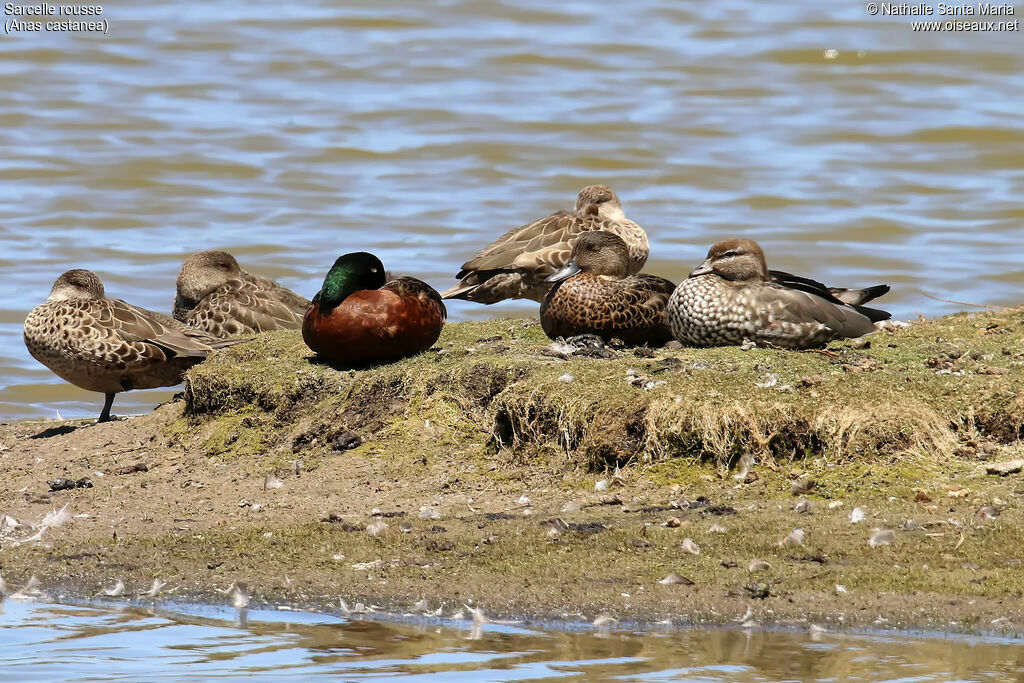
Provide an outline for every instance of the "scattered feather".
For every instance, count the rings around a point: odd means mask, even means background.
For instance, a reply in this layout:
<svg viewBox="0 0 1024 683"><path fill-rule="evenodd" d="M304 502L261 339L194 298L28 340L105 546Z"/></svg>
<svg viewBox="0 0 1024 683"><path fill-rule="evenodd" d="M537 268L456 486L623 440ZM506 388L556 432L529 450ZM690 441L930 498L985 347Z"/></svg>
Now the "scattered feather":
<svg viewBox="0 0 1024 683"><path fill-rule="evenodd" d="M748 565L748 571L752 573L772 569L772 565L765 561L758 559L752 559Z"/></svg>
<svg viewBox="0 0 1024 683"><path fill-rule="evenodd" d="M420 519L440 519L441 515L439 511L435 508L427 506L423 506L419 509L419 513L418 515Z"/></svg>
<svg viewBox="0 0 1024 683"><path fill-rule="evenodd" d="M828 508L831 509L835 509L843 506L843 502L842 501L836 500L837 501L832 501L828 504Z"/></svg>
<svg viewBox="0 0 1024 683"><path fill-rule="evenodd" d="M479 626L484 624L515 625L521 623L520 621L506 620L499 620L488 618L480 607L475 608L469 605L465 604L463 606L469 611L473 619L474 626Z"/></svg>
<svg viewBox="0 0 1024 683"><path fill-rule="evenodd" d="M563 383L570 384L574 382L574 378L573 375L567 372L562 375L558 377L558 381Z"/></svg>
<svg viewBox="0 0 1024 683"><path fill-rule="evenodd" d="M873 548L881 546L890 546L895 539L894 531L882 529L874 529L868 541L869 546Z"/></svg>
<svg viewBox="0 0 1024 683"><path fill-rule="evenodd" d="M850 518L850 522L855 524L860 522L865 519L865 514L861 507L856 507L851 511Z"/></svg>
<svg viewBox="0 0 1024 683"><path fill-rule="evenodd" d="M40 582L36 576L32 575L24 587L18 591L8 596L10 600L21 601L47 600L48 596L40 589Z"/></svg>
<svg viewBox="0 0 1024 683"><path fill-rule="evenodd" d="M384 563L380 559L369 562L357 563L351 565L352 569L356 571L367 571L372 570L378 568Z"/></svg>
<svg viewBox="0 0 1024 683"><path fill-rule="evenodd" d="M531 503L531 499L525 494L524 494L516 501L518 505L522 506L526 506Z"/></svg>
<svg viewBox="0 0 1024 683"><path fill-rule="evenodd" d="M51 528L56 528L73 520L72 516L68 511L69 504L65 504L59 511L54 510L46 514L41 522L41 526Z"/></svg>
<svg viewBox="0 0 1024 683"><path fill-rule="evenodd" d="M570 356L576 351L575 347L569 344L561 342L554 342L549 345L548 349L557 355L564 356Z"/></svg>
<svg viewBox="0 0 1024 683"><path fill-rule="evenodd" d="M840 584L836 584L835 587L835 592L840 594L844 594L848 593L846 587Z"/></svg>
<svg viewBox="0 0 1024 683"><path fill-rule="evenodd" d="M754 383L756 387L763 388L770 388L774 387L778 384L779 380L778 376L774 373L767 373L762 381Z"/></svg>
<svg viewBox="0 0 1024 683"><path fill-rule="evenodd" d="M408 533L412 532L414 528L412 524L407 521L405 521L399 524L399 531L403 533Z"/></svg>
<svg viewBox="0 0 1024 683"><path fill-rule="evenodd" d="M610 483L608 479L601 479L595 483L595 491L601 492L609 489Z"/></svg>
<svg viewBox="0 0 1024 683"><path fill-rule="evenodd" d="M163 589L166 585L167 582L155 577L149 590L139 594L144 597L156 597Z"/></svg>
<svg viewBox="0 0 1024 683"><path fill-rule="evenodd" d="M573 501L568 501L562 506L560 511L563 513L574 512L579 511L580 508L579 504Z"/></svg>
<svg viewBox="0 0 1024 683"><path fill-rule="evenodd" d="M798 501L794 507L794 509L797 513L806 514L810 513L811 509L811 505L809 501L805 499L801 499L803 500Z"/></svg>
<svg viewBox="0 0 1024 683"><path fill-rule="evenodd" d="M236 583L231 594L233 607L240 610L248 607L249 603L249 596L246 585L243 583Z"/></svg>
<svg viewBox="0 0 1024 683"><path fill-rule="evenodd" d="M413 611L416 613L426 613L429 609L429 604L425 597L413 604Z"/></svg>
<svg viewBox="0 0 1024 683"><path fill-rule="evenodd" d="M693 581L674 572L670 573L663 579L658 581L659 584L668 585L694 585Z"/></svg>
<svg viewBox="0 0 1024 683"><path fill-rule="evenodd" d="M264 490L279 489L283 487L283 483L281 479L272 474L265 475L264 484Z"/></svg>
<svg viewBox="0 0 1024 683"><path fill-rule="evenodd" d="M693 539L689 538L685 538L681 543L681 547L687 552L694 555L699 555L701 551L699 546Z"/></svg>
<svg viewBox="0 0 1024 683"><path fill-rule="evenodd" d="M780 546L798 546L803 545L805 534L804 530L800 528L797 528L792 531L784 538L779 543Z"/></svg>
<svg viewBox="0 0 1024 683"><path fill-rule="evenodd" d="M920 529L920 525L915 520L911 519L907 519L902 526L900 530L906 531L910 531Z"/></svg>
<svg viewBox="0 0 1024 683"><path fill-rule="evenodd" d="M382 519L378 519L366 526L365 532L372 537L378 537L384 534L389 528L389 524Z"/></svg>
<svg viewBox="0 0 1024 683"><path fill-rule="evenodd" d="M608 615L603 614L598 616L592 621L593 625L600 628L605 627L609 627L617 623L617 619Z"/></svg>
<svg viewBox="0 0 1024 683"><path fill-rule="evenodd" d="M548 526L548 537L555 537L568 530L569 526L563 519L554 519Z"/></svg>
<svg viewBox="0 0 1024 683"><path fill-rule="evenodd" d="M720 533L722 534L727 533L727 527L719 522L713 522L709 528L709 533Z"/></svg>
<svg viewBox="0 0 1024 683"><path fill-rule="evenodd" d="M1000 515L1000 510L994 506L990 505L985 505L978 509L975 514L976 518L980 521L992 520Z"/></svg>
<svg viewBox="0 0 1024 683"><path fill-rule="evenodd" d="M114 586L103 591L102 590L103 595L110 597L118 597L124 594L125 590L125 585L122 580L117 580Z"/></svg>

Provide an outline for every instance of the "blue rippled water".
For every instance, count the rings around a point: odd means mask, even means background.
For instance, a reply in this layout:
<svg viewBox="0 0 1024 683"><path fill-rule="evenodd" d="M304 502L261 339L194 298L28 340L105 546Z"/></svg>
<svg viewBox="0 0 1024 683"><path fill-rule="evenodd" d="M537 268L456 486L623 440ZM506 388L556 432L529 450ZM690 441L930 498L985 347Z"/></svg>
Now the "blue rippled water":
<svg viewBox="0 0 1024 683"><path fill-rule="evenodd" d="M167 312L179 263L191 251L228 247L244 265L311 296L335 256L352 249L374 250L396 272L416 274L443 289L464 260L503 231L570 204L580 186L603 181L618 190L629 214L648 229L652 245L651 272L680 279L723 237L743 234L763 242L773 266L841 284L892 283L886 303L899 319L964 309L920 294L994 306L1024 302L1024 53L1021 33L914 32L907 17L868 16L862 3L776 5L743 0L706 3L643 0L627 5L468 0L328 3L316 0L298 5L222 0L206 3L144 1L103 5L108 35L41 33L6 36L0 41L0 277L0 418L95 415L99 398L64 384L28 356L20 339L20 323L60 273L71 267L90 267L103 277L109 294ZM534 314L536 306L515 302L492 307L454 303L452 319ZM132 392L117 399L120 411L145 411L171 392Z"/></svg>

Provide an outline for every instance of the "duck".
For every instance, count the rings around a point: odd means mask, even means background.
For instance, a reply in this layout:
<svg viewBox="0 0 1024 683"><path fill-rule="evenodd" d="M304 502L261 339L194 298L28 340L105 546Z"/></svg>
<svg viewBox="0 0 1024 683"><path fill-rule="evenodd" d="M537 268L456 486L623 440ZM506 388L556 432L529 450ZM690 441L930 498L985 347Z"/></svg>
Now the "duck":
<svg viewBox="0 0 1024 683"><path fill-rule="evenodd" d="M300 329L310 301L272 280L244 271L231 253L219 250L208 250L192 255L183 264L178 275L173 315L176 320L220 338L228 338L281 329Z"/></svg>
<svg viewBox="0 0 1024 683"><path fill-rule="evenodd" d="M486 304L491 304L510 299L530 299L541 303L552 285L544 280L566 264L576 241L581 234L593 231L605 231L618 235L626 243L629 253L628 274L635 274L641 270L649 255L649 243L646 233L640 225L626 218L618 195L606 185L592 185L583 188L578 194L573 212L561 211L509 231L464 264L456 277L459 283L440 294L445 299L461 299Z"/></svg>
<svg viewBox="0 0 1024 683"><path fill-rule="evenodd" d="M447 313L440 295L427 283L412 277L400 277L388 280L382 262L375 255L365 252L343 254L334 263L305 313L302 329L303 338L307 346L321 358L331 363L347 366L358 366L391 361L429 349L438 339Z"/></svg>
<svg viewBox="0 0 1024 683"><path fill-rule="evenodd" d="M111 410L115 395L124 391L170 386L180 383L186 370L204 360L213 350L231 344L210 334L187 326L168 316L107 297L103 283L94 272L83 269L72 269L62 274L55 282L46 301L30 311L23 326L24 341L30 354L62 379L83 389L105 394L105 402L97 422L102 423L112 419Z"/></svg>
<svg viewBox="0 0 1024 683"><path fill-rule="evenodd" d="M835 339L860 337L875 331L875 323L892 317L888 312L862 305L890 290L886 284L860 290L829 288L814 280L768 269L763 249L753 240L733 238L716 243L710 249L704 262L690 273L671 295L665 312L675 340L693 346L737 345L749 340L765 345L788 349L807 349L820 347Z"/></svg>
<svg viewBox="0 0 1024 683"><path fill-rule="evenodd" d="M543 330L552 339L567 338L583 334L594 334L607 341L616 336L628 345L660 346L673 339L665 317L665 307L676 286L673 282L661 277L643 274L629 274L629 253L627 244L614 233L599 231L584 233L576 240L568 264L547 278L547 282L554 283L541 305L540 317Z"/></svg>

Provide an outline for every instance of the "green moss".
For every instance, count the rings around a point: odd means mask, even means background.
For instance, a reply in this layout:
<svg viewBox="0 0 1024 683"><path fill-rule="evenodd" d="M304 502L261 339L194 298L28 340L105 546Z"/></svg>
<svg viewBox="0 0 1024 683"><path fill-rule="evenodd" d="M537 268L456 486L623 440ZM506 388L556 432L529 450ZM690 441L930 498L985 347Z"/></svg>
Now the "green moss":
<svg viewBox="0 0 1024 683"><path fill-rule="evenodd" d="M501 452L509 464L535 463L562 469L582 468L597 471L628 462L707 461L725 467L748 455L768 464L818 458L831 465L852 461L882 461L925 455L934 463L951 457L965 440L983 438L1013 442L1024 432L1024 345L1017 312L951 316L873 335L869 349L836 343L827 354L732 348L660 350L645 358L623 349L611 359L554 357L538 325L528 321L505 320L447 325L435 349L392 364L366 369L337 369L316 360L296 332L272 332L218 354L189 372L186 394L190 424L222 423L207 440L210 451L251 452L316 450L324 456L335 436L350 430L396 453L430 459L453 451L473 459ZM259 426L259 438L230 440L244 420Z"/></svg>

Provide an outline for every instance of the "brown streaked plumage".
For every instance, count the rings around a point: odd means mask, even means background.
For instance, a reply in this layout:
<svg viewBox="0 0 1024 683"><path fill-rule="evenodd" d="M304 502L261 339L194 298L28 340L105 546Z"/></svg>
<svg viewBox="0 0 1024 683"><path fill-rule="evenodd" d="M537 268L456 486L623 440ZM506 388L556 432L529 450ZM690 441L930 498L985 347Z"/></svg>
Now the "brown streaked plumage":
<svg viewBox="0 0 1024 683"><path fill-rule="evenodd" d="M436 290L417 278L402 277L386 282L384 268L377 256L364 252L357 252L339 257L325 278L322 288L315 296L306 313L302 328L303 338L309 348L329 362L349 366L355 366L395 360L430 348L439 337L446 315L445 307Z"/></svg>
<svg viewBox="0 0 1024 683"><path fill-rule="evenodd" d="M606 231L618 235L626 244L629 251L629 274L637 273L648 258L649 246L646 234L640 226L626 218L617 195L608 187L595 185L582 188L572 212L561 211L508 232L464 264L457 277L461 282L441 294L444 299L456 298L489 304L507 299L524 298L542 301L551 286L544 280L567 263L576 240L581 234L592 231Z"/></svg>
<svg viewBox="0 0 1024 683"><path fill-rule="evenodd" d="M105 403L98 422L110 420L110 411L115 394L123 391L176 385L182 381L184 371L203 360L213 349L230 344L201 331L193 329L167 316L131 305L123 301L106 297L102 282L92 271L77 269L68 271L57 279L47 300L29 313L24 324L24 340L31 355L61 378L81 388L105 394Z"/></svg>
<svg viewBox="0 0 1024 683"><path fill-rule="evenodd" d="M546 334L553 339L584 334L595 334L607 340L617 336L627 344L660 346L672 338L665 316L665 306L676 285L661 277L641 274L629 275L629 257L627 245L616 235L601 231L584 233L576 241L569 261L564 268L547 279L554 284L542 303L540 311L541 324Z"/></svg>
<svg viewBox="0 0 1024 683"><path fill-rule="evenodd" d="M242 270L234 257L228 252L214 250L197 253L185 261L178 275L176 296L174 304L174 318L191 326L222 338L253 334L271 330L300 328L309 301L272 280Z"/></svg>
<svg viewBox="0 0 1024 683"><path fill-rule="evenodd" d="M698 346L740 344L746 339L778 347L798 349L819 347L834 339L858 337L875 331L874 322L890 317L887 312L846 303L819 282L768 270L763 251L754 241L743 239L729 239L712 246L705 261L673 291L666 310L673 336L682 343ZM866 301L889 290L883 285L863 290L837 290L852 300Z"/></svg>

